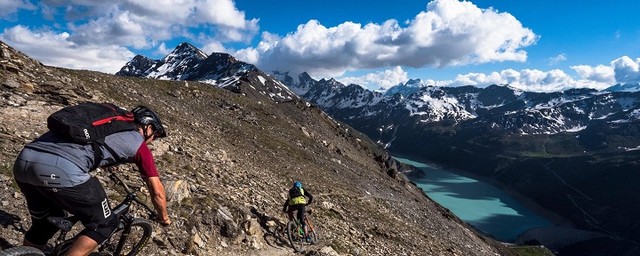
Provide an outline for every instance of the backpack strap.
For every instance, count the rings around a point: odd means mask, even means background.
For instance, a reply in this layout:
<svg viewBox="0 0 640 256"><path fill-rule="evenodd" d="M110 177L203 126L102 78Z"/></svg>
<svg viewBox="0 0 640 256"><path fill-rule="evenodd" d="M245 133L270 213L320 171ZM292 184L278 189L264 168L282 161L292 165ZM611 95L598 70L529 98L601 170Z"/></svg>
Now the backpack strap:
<svg viewBox="0 0 640 256"><path fill-rule="evenodd" d="M94 170L98 168L102 160L104 159L104 155L102 150L100 146L104 146L105 150L106 148L112 156L117 157L117 155L115 151L104 142L104 138L100 140L91 142L92 148L94 152L94 161L93 165L90 170Z"/></svg>

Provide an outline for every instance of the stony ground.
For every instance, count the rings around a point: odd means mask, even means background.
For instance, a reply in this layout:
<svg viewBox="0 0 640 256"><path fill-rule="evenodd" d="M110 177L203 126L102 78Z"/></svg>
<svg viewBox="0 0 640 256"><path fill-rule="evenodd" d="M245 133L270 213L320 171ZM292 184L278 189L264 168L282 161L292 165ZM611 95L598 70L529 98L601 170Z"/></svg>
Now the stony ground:
<svg viewBox="0 0 640 256"><path fill-rule="evenodd" d="M14 159L23 145L46 131L46 116L65 105L89 100L113 102L127 108L140 104L149 106L160 113L169 131L169 137L153 142L152 149L169 195L169 211L174 223L168 227L155 226L154 237L144 254L154 255L295 255L278 229L278 224L286 222L286 216L280 212L286 190L294 179L301 180L315 196L312 215L320 231L321 242L306 249L305 255L515 255L512 251L494 240L482 236L428 198L398 171L404 171L387 154L368 139L350 128L333 120L317 108L300 101L277 103L253 94L237 94L205 84L124 78L96 72L72 70L49 67L27 57L0 42L0 184L0 248L18 245L30 223L23 198L14 184L11 172ZM130 184L139 188L141 182L130 164L118 168ZM96 173L116 199L117 193L101 171Z"/></svg>

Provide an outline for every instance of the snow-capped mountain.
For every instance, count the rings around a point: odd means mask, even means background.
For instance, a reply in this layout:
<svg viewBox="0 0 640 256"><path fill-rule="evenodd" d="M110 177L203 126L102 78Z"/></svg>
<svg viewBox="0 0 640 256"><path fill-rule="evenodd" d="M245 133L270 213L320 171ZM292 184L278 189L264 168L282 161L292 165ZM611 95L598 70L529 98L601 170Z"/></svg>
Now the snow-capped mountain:
<svg viewBox="0 0 640 256"><path fill-rule="evenodd" d="M188 43L182 43L161 60L152 60L138 54L115 75L141 77L166 80L180 80L197 81L210 84L233 91L257 96L262 95L276 101L288 101L300 98L280 81L256 68L254 65L242 62L225 53L213 53L209 56L199 49Z"/></svg>
<svg viewBox="0 0 640 256"><path fill-rule="evenodd" d="M403 84L402 83L392 87L386 90L384 94L387 95L391 95L399 93L406 97L416 92L417 92L420 88L428 86L419 79L410 79L409 81Z"/></svg>
<svg viewBox="0 0 640 256"><path fill-rule="evenodd" d="M638 121L637 115L640 105L640 93L636 92L599 91L586 89L575 89L562 92L548 93L526 92L506 86L495 85L484 88L470 86L456 87L443 87L427 86L417 79L392 87L384 94L367 90L357 85L344 85L332 79L315 81L303 72L298 79L299 83L293 83L294 79L285 77L281 78L292 90L308 101L318 105L331 115L350 123L364 123L369 126L380 128L400 125L400 122L411 122L411 125L417 125L444 122L462 127L469 126L483 126L492 131L513 134L555 134L565 132L575 132L585 129L593 122L621 123Z"/></svg>
<svg viewBox="0 0 640 256"><path fill-rule="evenodd" d="M637 82L635 83L617 84L606 89L607 91L618 92L635 92L640 91L640 83Z"/></svg>

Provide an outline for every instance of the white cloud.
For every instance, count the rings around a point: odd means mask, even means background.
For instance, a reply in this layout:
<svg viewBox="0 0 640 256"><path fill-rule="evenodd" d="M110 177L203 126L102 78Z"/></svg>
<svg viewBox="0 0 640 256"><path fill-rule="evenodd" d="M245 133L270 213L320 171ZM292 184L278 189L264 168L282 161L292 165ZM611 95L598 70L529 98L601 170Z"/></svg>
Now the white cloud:
<svg viewBox="0 0 640 256"><path fill-rule="evenodd" d="M379 89L383 89L385 90L400 83L405 83L408 79L408 73L399 66L394 67L394 68L364 75L365 76L351 77L340 77L335 79L346 85L351 84L356 84L362 86L366 88Z"/></svg>
<svg viewBox="0 0 640 256"><path fill-rule="evenodd" d="M109 17L102 17L84 24L78 26L70 25L71 34L68 40L80 45L120 45L131 46L135 48L147 48L151 46L150 36L145 32L147 28L138 22L134 21L135 17L132 17L130 12L118 12ZM152 39L166 39L161 33L154 36Z"/></svg>
<svg viewBox="0 0 640 256"><path fill-rule="evenodd" d="M165 55L169 54L172 50L167 48L165 43L161 43L157 48L155 52L156 54L161 55Z"/></svg>
<svg viewBox="0 0 640 256"><path fill-rule="evenodd" d="M0 37L6 43L49 65L71 68L83 68L112 73L116 72L134 55L126 47L138 49L150 49L155 48L157 52L164 53L168 52L163 41L181 37L197 40L204 45L205 50L225 51L222 43L233 41L246 41L253 37L259 28L257 19L246 20L243 12L239 11L232 0L160 0L151 2L139 0L96 1L88 0L43 0L37 7L37 12L42 14L45 18L64 17L66 21L56 21L55 31L50 27L39 28L19 26L6 29ZM16 12L20 8L36 9L26 1L0 0L0 14ZM195 29L205 28L210 30L195 34Z"/></svg>
<svg viewBox="0 0 640 256"><path fill-rule="evenodd" d="M196 21L204 24L208 23L228 27L239 29L254 29L257 24L257 20L253 19L249 21L245 20L245 16L244 12L240 11L235 7L235 3L231 0L205 0L201 1L197 1L194 10ZM140 0L145 2L147 0Z"/></svg>
<svg viewBox="0 0 640 256"><path fill-rule="evenodd" d="M567 60L567 58L565 54L563 53L553 57L549 58L548 61L550 66L554 66L557 65L562 62L566 60Z"/></svg>
<svg viewBox="0 0 640 256"><path fill-rule="evenodd" d="M607 83L611 85L616 84L615 74L615 70L610 66L599 65L595 67L593 67L586 65L579 65L570 67L578 74L578 77L585 80L589 80L597 82Z"/></svg>
<svg viewBox="0 0 640 256"><path fill-rule="evenodd" d="M12 16L20 9L32 10L36 7L28 1L24 0L0 0L0 20L4 19L7 20L13 20L17 17Z"/></svg>
<svg viewBox="0 0 640 256"><path fill-rule="evenodd" d="M535 69L524 69L519 71L511 69L503 70L499 72L491 72L490 74L478 73L471 73L458 75L454 80L448 81L437 81L429 80L429 84L433 84L439 86L455 86L472 85L480 87L485 87L494 84L503 85L507 84L512 87L527 91L544 92L562 91L573 88L591 88L601 90L613 85L614 84L610 79L613 75L612 68L601 66L596 67L582 66L574 66L573 69L578 73L579 79L575 79L561 70L557 69L547 71L543 71Z"/></svg>
<svg viewBox="0 0 640 256"><path fill-rule="evenodd" d="M97 1L81 0L62 1L58 0L44 0L38 7L43 15L47 17L53 17L58 13L63 13L67 24L66 32L70 34L68 40L79 45L118 45L142 49L146 49L157 46L158 42L177 37L201 39L203 43L214 38L219 41L240 41L245 42L255 36L259 28L257 19L246 20L244 13L238 10L232 0L160 0L151 2L142 0ZM210 30L203 34L193 34L192 29L204 28Z"/></svg>
<svg viewBox="0 0 640 256"><path fill-rule="evenodd" d="M363 26L352 22L346 22L333 27L326 27L314 20L299 26L296 31L286 35L280 40L267 43L270 46L256 49L260 54L258 66L268 70L276 70L297 72L306 71L313 75L326 74L338 76L349 70L391 67L398 66L425 67L473 64L501 61L526 61L526 52L521 49L534 44L538 37L529 29L523 27L521 23L508 13L499 13L491 9L481 9L469 2L454 0L434 0L427 5L427 9L420 13L403 28L393 19L380 24L369 23Z"/></svg>
<svg viewBox="0 0 640 256"><path fill-rule="evenodd" d="M65 32L61 33L55 33L51 31L32 31L25 27L21 26L17 26L9 29L5 29L0 37L0 39L6 42L11 42L11 46L24 52L28 52L30 57L38 60L47 65L77 69L84 69L100 71L108 73L115 73L135 55L125 47L117 46L76 45L68 40L69 34Z"/></svg>
<svg viewBox="0 0 640 256"><path fill-rule="evenodd" d="M480 87L484 87L495 84L502 85L507 85L526 91L546 92L561 91L573 88L589 88L599 90L605 89L617 83L629 83L640 82L640 57L634 60L627 56L623 56L610 62L609 66L605 65L590 66L586 65L578 65L570 67L577 73L575 77L572 76L559 69L545 71L534 69L525 69L521 70L507 69L497 72L492 72L488 74L482 73L470 73L457 75L455 79L451 80L439 80L423 79L427 85L444 86L458 86L471 85ZM395 77L391 74L391 70L387 70L384 74L380 72L356 77L350 77L339 79L342 82L347 81L365 86L371 90L375 90L382 86L379 82L387 78ZM403 76L394 76L404 82L408 80L404 74L404 80L402 80ZM396 67L395 71L401 71L401 67Z"/></svg>
<svg viewBox="0 0 640 256"><path fill-rule="evenodd" d="M614 60L610 63L615 72L615 78L618 83L640 82L640 58L637 58L634 60L627 56L624 56Z"/></svg>
<svg viewBox="0 0 640 256"><path fill-rule="evenodd" d="M200 49L207 54L210 54L214 52L228 52L228 51L224 46L223 44L217 41L212 41L207 43Z"/></svg>

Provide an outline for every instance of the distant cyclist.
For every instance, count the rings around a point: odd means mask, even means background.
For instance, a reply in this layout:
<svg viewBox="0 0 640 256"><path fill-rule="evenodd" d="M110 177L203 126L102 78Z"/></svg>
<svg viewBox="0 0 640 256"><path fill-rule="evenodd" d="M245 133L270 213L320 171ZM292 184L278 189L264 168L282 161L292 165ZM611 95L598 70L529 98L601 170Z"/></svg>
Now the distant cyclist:
<svg viewBox="0 0 640 256"><path fill-rule="evenodd" d="M311 204L313 200L313 196L307 190L303 189L301 181L295 181L291 187L288 192L288 197L283 206L283 212L288 213L289 219L292 220L294 216L294 211L297 211L297 218L302 225L306 234L306 223L304 222L305 210L305 206ZM308 202L305 197L309 198Z"/></svg>

